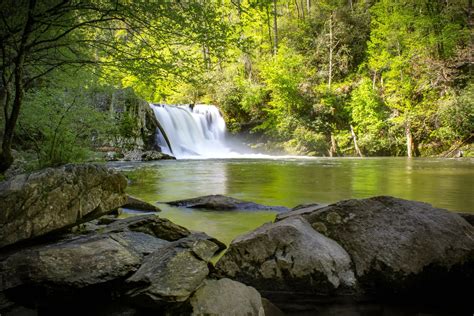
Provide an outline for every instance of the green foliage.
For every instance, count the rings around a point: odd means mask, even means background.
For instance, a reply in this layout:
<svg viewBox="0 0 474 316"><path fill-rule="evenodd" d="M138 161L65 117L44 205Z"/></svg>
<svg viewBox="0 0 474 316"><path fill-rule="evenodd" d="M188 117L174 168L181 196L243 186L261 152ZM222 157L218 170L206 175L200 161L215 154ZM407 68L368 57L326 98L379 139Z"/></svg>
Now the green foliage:
<svg viewBox="0 0 474 316"><path fill-rule="evenodd" d="M402 0L358 1L326 0L292 1L254 0L166 1L159 4L144 2L59 2L47 0L38 4L31 34L31 49L25 56L23 81L32 89L27 94L17 138L34 145L42 165L85 159L87 148L100 144L114 143L130 149L141 133L137 126L136 95L150 102L183 103L214 103L220 107L232 132L257 132L293 154L327 155L329 151L346 155L356 155L352 127L363 155L406 155L411 148L415 154L436 154L471 136L473 131L473 88L470 64L472 45L467 3L459 1ZM14 10L10 0L2 4L2 22L13 26L1 28L3 67L2 96L13 90L15 62L27 16L26 1L20 1L19 10ZM120 110L108 109L115 92L128 87L132 92L116 105ZM63 15L55 15L48 19L40 14L55 4L65 10ZM80 68L78 79L64 78L55 68L71 73ZM76 27L56 40L56 35L69 30L64 20ZM4 108L12 109L13 93ZM412 147L406 145L411 136L413 141ZM336 141L338 148L332 148L332 140ZM28 80L37 76L44 81Z"/></svg>
<svg viewBox="0 0 474 316"><path fill-rule="evenodd" d="M259 128L284 138L288 138L288 133L291 133L296 127L297 123L296 114L303 112L309 107L300 90L300 86L305 78L303 57L284 45L280 45L278 54L266 62L260 65L260 75L271 98L268 103L268 107L263 110L266 111L270 125L266 122L262 125Z"/></svg>
<svg viewBox="0 0 474 316"><path fill-rule="evenodd" d="M470 83L465 89L461 91L461 94L453 99L449 99L440 105L439 114L439 128L433 131L433 135L442 139L450 141L459 140L464 140L472 136L474 132L474 84Z"/></svg>
<svg viewBox="0 0 474 316"><path fill-rule="evenodd" d="M351 92L351 99L348 105L351 115L351 121L359 142L358 144L362 152L366 155L380 155L389 152L390 146L388 134L387 121L389 117L389 111L384 105L381 99L373 88L372 83L368 78L363 78L355 89Z"/></svg>
<svg viewBox="0 0 474 316"><path fill-rule="evenodd" d="M92 146L94 142L99 142L107 136L108 116L91 106L79 91L72 92L59 88L43 88L29 93L26 97L24 110L19 122L18 137L30 143L37 157L39 167L60 165L69 162L79 162L89 159Z"/></svg>

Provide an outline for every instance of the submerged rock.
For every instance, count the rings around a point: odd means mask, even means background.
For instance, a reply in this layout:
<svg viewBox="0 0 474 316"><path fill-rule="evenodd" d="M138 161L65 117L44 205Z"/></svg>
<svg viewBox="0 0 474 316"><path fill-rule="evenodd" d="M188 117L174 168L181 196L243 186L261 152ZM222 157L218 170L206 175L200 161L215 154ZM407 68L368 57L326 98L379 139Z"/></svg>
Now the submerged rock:
<svg viewBox="0 0 474 316"><path fill-rule="evenodd" d="M257 315L261 316L265 315L264 309L262 303L262 299L258 291L254 288L232 280L225 278L218 280L206 280L202 286L196 291L190 299L190 303L192 311L192 315L227 315L236 316Z"/></svg>
<svg viewBox="0 0 474 316"><path fill-rule="evenodd" d="M55 231L71 227L106 214L124 204L126 200L125 190L127 182L125 177L100 165L85 164L83 165L67 165L56 168L49 168L29 174L22 174L0 184L0 203L2 212L0 212L0 248L20 241L40 236Z"/></svg>
<svg viewBox="0 0 474 316"><path fill-rule="evenodd" d="M279 222L266 224L247 234L237 237L231 244L228 250L216 265L218 275L228 277L246 284L253 286L263 293L290 291L325 295L340 292L353 292L356 282L351 266L351 259L345 250L334 241L315 231L305 219L296 216Z"/></svg>
<svg viewBox="0 0 474 316"><path fill-rule="evenodd" d="M356 276L368 293L379 294L386 292L395 293L415 292L420 295L463 293L465 288L472 288L474 284L474 228L457 214L442 209L434 208L429 204L390 197L382 196L367 199L342 201L303 215L311 224L314 229L339 243L350 255L354 263Z"/></svg>
<svg viewBox="0 0 474 316"><path fill-rule="evenodd" d="M288 211L288 208L281 206L268 206L246 201L241 200L221 195L209 195L200 197L189 199L167 202L165 203L174 206L190 208L201 208L211 210L256 210L254 211L263 210L267 210L271 211L284 212Z"/></svg>

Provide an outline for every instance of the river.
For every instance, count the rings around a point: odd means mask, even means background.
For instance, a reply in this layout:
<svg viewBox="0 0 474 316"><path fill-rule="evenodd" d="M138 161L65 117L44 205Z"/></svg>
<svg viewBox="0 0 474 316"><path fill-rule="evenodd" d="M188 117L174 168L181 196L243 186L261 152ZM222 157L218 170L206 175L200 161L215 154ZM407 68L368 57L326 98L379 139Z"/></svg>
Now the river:
<svg viewBox="0 0 474 316"><path fill-rule="evenodd" d="M171 160L142 163L112 163L111 166L125 171L131 180L127 192L132 195L152 203L183 199L212 194L222 194L267 205L279 205L291 207L304 203L330 203L345 199L362 198L378 195L389 195L412 200L422 201L452 211L474 212L474 159L417 159L395 158L284 158L280 159ZM184 209L158 204L163 211L159 215L192 230L204 231L228 244L233 238L273 219L276 213L272 212L228 211L223 212Z"/></svg>

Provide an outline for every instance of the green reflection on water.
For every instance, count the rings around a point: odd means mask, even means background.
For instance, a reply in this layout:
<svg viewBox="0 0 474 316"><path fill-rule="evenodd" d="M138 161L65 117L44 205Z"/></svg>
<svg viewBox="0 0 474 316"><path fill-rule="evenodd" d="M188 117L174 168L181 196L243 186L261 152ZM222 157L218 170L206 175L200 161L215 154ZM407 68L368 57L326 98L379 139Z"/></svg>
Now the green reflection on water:
<svg viewBox="0 0 474 316"><path fill-rule="evenodd" d="M267 205L280 205L292 207L298 204L311 202L330 203L349 198L362 198L378 195L390 195L402 198L427 202L437 207L459 211L472 212L474 199L474 159L455 160L435 159L375 158L356 159L320 158L314 159L259 160L215 160L161 161L149 163L113 164L125 170L135 170L128 175L133 179L127 190L131 194L151 203L182 199L211 194L222 194ZM189 210L164 206L162 216L191 229L203 231L228 243L237 235L245 232L273 219L276 214L271 212L221 212Z"/></svg>

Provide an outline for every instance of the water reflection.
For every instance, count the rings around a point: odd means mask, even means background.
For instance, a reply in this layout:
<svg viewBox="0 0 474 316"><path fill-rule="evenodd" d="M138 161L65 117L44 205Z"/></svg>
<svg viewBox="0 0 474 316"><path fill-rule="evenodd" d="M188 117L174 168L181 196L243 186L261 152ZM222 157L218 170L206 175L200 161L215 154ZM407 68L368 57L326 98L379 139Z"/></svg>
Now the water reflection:
<svg viewBox="0 0 474 316"><path fill-rule="evenodd" d="M113 164L113 166L134 171L127 174L132 181L127 190L131 194L152 203L182 199L211 194L222 194L267 205L280 205L291 207L303 203L330 203L345 199L370 197L376 195L390 195L402 198L427 202L439 207L457 211L473 212L472 205L474 201L474 160L407 159L401 158L326 159L306 160L240 160L162 161L149 163ZM228 244L237 235L249 231L274 218L275 212L241 212L237 211L225 212L189 210L161 205L163 211L160 215L190 229L204 231Z"/></svg>
<svg viewBox="0 0 474 316"><path fill-rule="evenodd" d="M344 199L369 197L376 195L390 195L402 198L427 202L439 207L455 210L471 211L474 200L474 167L473 160L411 159L398 158L367 158L363 159L324 159L302 160L214 160L192 161L166 161L135 165L141 168L146 167L139 180L130 185L129 192L152 202L187 198L210 194L224 194L237 198L254 201L259 203L292 207L298 204L313 202L329 203Z"/></svg>
<svg viewBox="0 0 474 316"><path fill-rule="evenodd" d="M303 160L214 160L192 161L166 161L134 165L145 170L138 181L130 185L129 192L152 202L187 198L210 194L223 194L260 203L292 207L298 204L313 202L330 203L344 199L369 197L376 195L390 195L402 198L427 202L436 206L453 210L473 211L474 165L472 159L458 160L387 158L363 159L325 159Z"/></svg>

